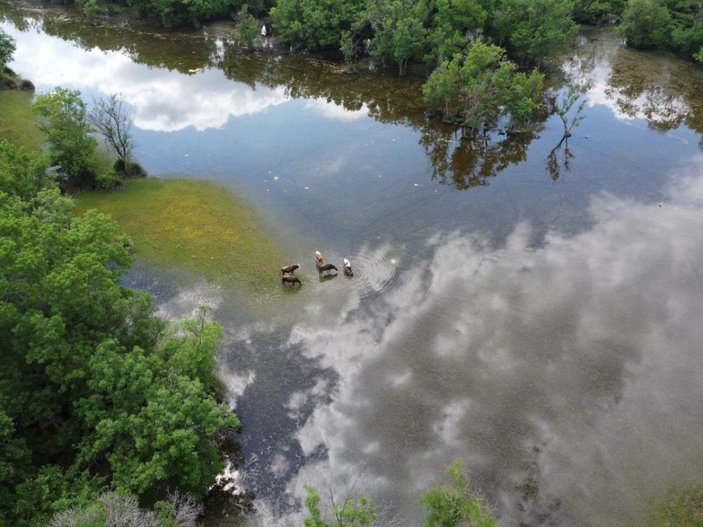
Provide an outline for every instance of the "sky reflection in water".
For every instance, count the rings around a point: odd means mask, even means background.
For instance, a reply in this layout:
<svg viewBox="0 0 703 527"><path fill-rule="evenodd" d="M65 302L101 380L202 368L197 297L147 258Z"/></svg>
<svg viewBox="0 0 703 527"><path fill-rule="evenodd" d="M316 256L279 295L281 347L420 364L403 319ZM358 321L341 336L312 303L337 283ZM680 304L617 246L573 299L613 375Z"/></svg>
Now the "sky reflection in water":
<svg viewBox="0 0 703 527"><path fill-rule="evenodd" d="M304 309L287 338L287 352L318 362L319 378L306 389L292 392L287 403L290 419L299 419L296 437L301 450L277 451L277 463L258 467L274 482L283 467L295 466L299 457L325 455L318 461L308 461L297 478L287 481L288 490L301 496L304 481L342 494L352 486L370 493L402 519L419 515L418 494L437 480L440 468L461 457L475 480L498 507L505 525L530 524L620 526L641 524L647 505L671 488L701 483L703 411L700 306L703 299L703 279L698 265L703 257L703 159L698 159L688 168L671 176L674 182L662 206L602 195L593 200L589 210L594 226L572 238L550 231L542 248L531 248L528 223L518 226L503 246L495 247L479 236L459 232L438 234L429 241L433 257L409 269L401 287L387 293L369 309L358 309L366 302L353 294L332 304L327 296ZM322 372L333 369L340 377L330 379Z"/></svg>

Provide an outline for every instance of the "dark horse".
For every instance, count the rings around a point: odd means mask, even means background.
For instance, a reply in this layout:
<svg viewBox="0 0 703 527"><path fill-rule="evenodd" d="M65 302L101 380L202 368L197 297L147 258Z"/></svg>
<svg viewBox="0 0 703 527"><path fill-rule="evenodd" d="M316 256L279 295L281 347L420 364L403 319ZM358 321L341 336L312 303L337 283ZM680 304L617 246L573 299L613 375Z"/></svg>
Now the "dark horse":
<svg viewBox="0 0 703 527"><path fill-rule="evenodd" d="M301 286L302 286L302 283L299 278L293 275L282 275L281 280L283 285L284 284L291 284L291 286L297 284Z"/></svg>
<svg viewBox="0 0 703 527"><path fill-rule="evenodd" d="M300 268L300 264L292 264L294 265L289 265L281 268L281 274L291 274L295 271Z"/></svg>
<svg viewBox="0 0 703 527"><path fill-rule="evenodd" d="M324 272L328 272L332 270L336 271L337 273L337 267L332 264L325 264L321 265L317 265L318 273L322 274Z"/></svg>

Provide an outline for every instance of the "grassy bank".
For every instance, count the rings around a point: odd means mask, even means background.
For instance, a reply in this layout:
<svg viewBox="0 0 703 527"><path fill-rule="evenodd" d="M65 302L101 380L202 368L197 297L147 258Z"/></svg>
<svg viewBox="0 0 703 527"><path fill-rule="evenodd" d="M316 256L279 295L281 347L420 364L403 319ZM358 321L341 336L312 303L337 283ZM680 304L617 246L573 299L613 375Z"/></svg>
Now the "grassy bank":
<svg viewBox="0 0 703 527"><path fill-rule="evenodd" d="M40 150L44 137L32 112L31 104L34 93L30 91L14 90L0 90L0 138L6 139L11 142L22 146L31 151Z"/></svg>
<svg viewBox="0 0 703 527"><path fill-rule="evenodd" d="M256 223L253 212L230 192L208 182L185 180L147 178L132 181L118 192L89 192L77 196L78 213L93 208L111 215L131 238L138 257L151 264L195 272L207 278L242 285L253 291L264 291L277 283L278 268L281 260L280 252Z"/></svg>

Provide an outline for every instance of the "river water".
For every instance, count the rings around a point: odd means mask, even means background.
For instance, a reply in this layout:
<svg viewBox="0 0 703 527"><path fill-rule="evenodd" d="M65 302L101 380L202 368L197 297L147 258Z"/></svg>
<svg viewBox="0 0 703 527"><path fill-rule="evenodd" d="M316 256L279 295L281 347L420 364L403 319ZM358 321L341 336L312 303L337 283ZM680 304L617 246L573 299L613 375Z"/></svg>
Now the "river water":
<svg viewBox="0 0 703 527"><path fill-rule="evenodd" d="M116 23L87 25L64 10L27 8L0 1L1 27L18 40L13 68L43 91L60 84L89 96L121 92L134 110L136 156L152 176L206 178L234 191L254 205L270 235L284 247L290 262L301 262L302 289L292 293L275 284L264 300L196 277L176 282L168 272L137 264L127 283L150 289L165 316L176 317L208 305L227 331L221 365L228 400L243 421L238 462L256 511L241 518L230 501L212 503L208 525L299 525L304 483L340 498L359 490L376 499L385 525L422 525L421 493L435 484L454 459L460 459L504 526L641 526L653 502L703 481L703 359L702 355L703 255L703 74L699 68L671 57L627 51L610 30L587 31L553 84L576 83L583 90L581 120L567 144L552 152L562 137L562 121L549 115L534 133L511 140L497 133L483 141L472 141L423 115L418 82L372 71L367 63L349 76L339 64L311 56L293 56L271 49L250 54L236 46L227 23L192 32L160 33ZM312 263L315 249L339 266L344 256L354 264L355 276L318 279Z"/></svg>

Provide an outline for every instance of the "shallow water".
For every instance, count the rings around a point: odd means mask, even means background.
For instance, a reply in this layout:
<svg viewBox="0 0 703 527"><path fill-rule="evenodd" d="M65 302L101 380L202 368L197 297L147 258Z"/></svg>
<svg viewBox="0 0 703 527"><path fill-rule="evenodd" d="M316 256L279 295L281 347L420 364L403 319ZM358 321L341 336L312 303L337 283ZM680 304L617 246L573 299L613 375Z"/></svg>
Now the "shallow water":
<svg viewBox="0 0 703 527"><path fill-rule="evenodd" d="M145 30L81 25L63 11L30 11L0 3L2 27L18 40L14 68L44 91L58 84L92 95L121 92L133 107L138 158L155 177L185 174L236 189L267 219L269 232L286 249L290 262L301 262L301 290L284 290L275 282L266 302L253 302L241 292L191 278L174 283L173 275L138 264L129 281L153 291L165 316L185 315L198 305L209 305L227 330L221 372L243 423L240 458L246 489L254 494L257 513L234 520L234 508L212 509L209 525L294 525L305 482L339 494L361 490L377 500L387 524L421 525L420 493L435 483L453 459L460 458L505 525L640 526L649 506L669 491L703 482L699 460L703 457L702 330L703 160L700 153L703 77L699 68L675 59L623 50L612 32L588 32L564 68L564 78L582 85L586 100L580 124L549 164L549 154L561 139L562 123L550 116L533 135L511 141L497 134L482 145L423 117L417 83L362 70L350 77L335 63L271 51L247 54L230 41L226 23L199 32L155 34ZM317 248L338 267L346 256L355 266L355 277L318 278L311 257Z"/></svg>

